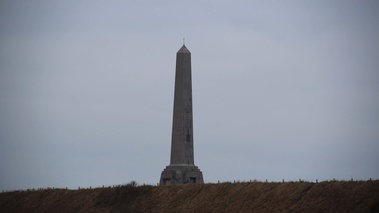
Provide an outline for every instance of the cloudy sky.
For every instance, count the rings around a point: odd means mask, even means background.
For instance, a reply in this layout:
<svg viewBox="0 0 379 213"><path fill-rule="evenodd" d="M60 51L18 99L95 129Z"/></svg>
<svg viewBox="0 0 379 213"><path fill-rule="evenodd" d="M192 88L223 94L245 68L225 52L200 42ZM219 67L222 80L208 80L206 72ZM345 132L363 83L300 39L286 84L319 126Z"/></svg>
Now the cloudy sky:
<svg viewBox="0 0 379 213"><path fill-rule="evenodd" d="M160 173L169 163L171 135L176 52L181 48L183 36L192 57L195 163L203 172L205 182L209 182L258 179L273 181L305 179L311 181L337 179L379 179L379 2L374 0L266 1L233 1L116 1L1 0L0 5L0 190L21 189L43 187L67 187L71 188L120 184L135 180L140 183L155 184L159 182Z"/></svg>

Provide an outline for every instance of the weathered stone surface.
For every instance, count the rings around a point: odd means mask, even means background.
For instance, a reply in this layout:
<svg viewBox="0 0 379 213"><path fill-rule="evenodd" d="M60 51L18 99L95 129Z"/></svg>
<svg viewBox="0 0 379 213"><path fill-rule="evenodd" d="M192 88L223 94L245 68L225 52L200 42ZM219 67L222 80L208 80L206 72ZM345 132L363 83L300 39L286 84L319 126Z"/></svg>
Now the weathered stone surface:
<svg viewBox="0 0 379 213"><path fill-rule="evenodd" d="M176 54L176 65L175 88L174 99L173 122L171 148L171 152L170 165L165 168L161 175L160 183L161 185L174 184L181 184L189 182L196 183L203 183L203 179L202 172L194 164L193 126L192 103L192 91L191 68L191 54L184 44Z"/></svg>

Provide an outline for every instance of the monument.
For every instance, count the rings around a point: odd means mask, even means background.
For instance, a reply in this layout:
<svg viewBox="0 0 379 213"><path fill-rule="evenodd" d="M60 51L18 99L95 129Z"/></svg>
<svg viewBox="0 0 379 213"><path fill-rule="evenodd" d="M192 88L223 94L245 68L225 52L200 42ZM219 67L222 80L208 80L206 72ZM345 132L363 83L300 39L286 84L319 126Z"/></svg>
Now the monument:
<svg viewBox="0 0 379 213"><path fill-rule="evenodd" d="M202 173L198 167L194 165L194 155L193 132L192 96L191 64L191 54L183 42L183 45L177 53L176 56L176 64L175 85L174 98L173 121L172 131L170 164L161 172L160 185L168 185L190 183L203 183L203 177Z"/></svg>

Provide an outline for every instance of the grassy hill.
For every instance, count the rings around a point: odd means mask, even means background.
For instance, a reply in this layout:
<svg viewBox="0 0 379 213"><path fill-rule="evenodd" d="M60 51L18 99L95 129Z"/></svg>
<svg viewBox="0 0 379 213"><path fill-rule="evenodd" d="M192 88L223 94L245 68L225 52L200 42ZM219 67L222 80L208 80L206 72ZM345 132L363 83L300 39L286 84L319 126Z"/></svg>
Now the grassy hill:
<svg viewBox="0 0 379 213"><path fill-rule="evenodd" d="M0 193L0 212L198 212L328 212L379 212L379 180L373 181L335 181L315 183L303 182L270 183L258 182L234 183L204 184L192 184L176 186L138 186L128 185L116 187L73 190L61 189L55 189L19 191Z"/></svg>

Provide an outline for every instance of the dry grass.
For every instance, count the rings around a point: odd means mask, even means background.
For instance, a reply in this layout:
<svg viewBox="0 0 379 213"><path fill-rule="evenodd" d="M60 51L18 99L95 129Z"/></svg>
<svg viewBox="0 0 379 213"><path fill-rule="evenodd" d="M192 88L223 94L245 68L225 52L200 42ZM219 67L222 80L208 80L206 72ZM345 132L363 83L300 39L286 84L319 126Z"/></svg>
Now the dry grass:
<svg viewBox="0 0 379 213"><path fill-rule="evenodd" d="M379 212L379 181L334 181L332 182L311 183L303 182L268 183L259 182L237 183L203 184L192 184L177 186L124 186L112 188L104 188L73 190L57 189L0 193L0 212L195 212L199 213L204 212Z"/></svg>

